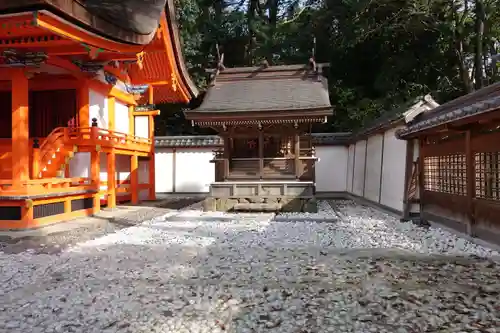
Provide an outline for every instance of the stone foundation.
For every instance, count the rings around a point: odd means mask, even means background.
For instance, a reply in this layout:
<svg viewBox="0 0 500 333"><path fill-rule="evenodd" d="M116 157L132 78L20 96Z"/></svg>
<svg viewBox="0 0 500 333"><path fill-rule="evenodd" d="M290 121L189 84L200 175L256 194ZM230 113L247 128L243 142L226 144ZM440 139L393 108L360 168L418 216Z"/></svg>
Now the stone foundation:
<svg viewBox="0 0 500 333"><path fill-rule="evenodd" d="M233 211L237 204L259 204L268 205L274 207L280 207L279 211L284 212L298 212L317 213L317 203L315 198L293 198L288 197L260 198L227 198L207 197L204 202L204 211Z"/></svg>

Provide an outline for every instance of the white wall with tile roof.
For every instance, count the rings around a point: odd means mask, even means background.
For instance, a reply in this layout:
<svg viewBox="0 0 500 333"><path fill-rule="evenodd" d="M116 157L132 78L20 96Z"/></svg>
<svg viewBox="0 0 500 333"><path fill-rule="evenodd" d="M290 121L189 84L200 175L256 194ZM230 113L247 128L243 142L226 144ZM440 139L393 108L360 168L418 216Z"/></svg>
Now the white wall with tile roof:
<svg viewBox="0 0 500 333"><path fill-rule="evenodd" d="M156 191L159 193L208 193L210 184L215 181L215 164L210 162L213 158L213 152L214 148L210 147L186 148L165 148L157 147L155 150L155 165Z"/></svg>

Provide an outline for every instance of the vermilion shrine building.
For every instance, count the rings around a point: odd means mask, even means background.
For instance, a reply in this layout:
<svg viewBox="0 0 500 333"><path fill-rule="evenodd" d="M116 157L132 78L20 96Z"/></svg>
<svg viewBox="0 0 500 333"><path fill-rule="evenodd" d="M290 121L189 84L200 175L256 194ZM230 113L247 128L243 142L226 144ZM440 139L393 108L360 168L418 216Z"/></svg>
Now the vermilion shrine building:
<svg viewBox="0 0 500 333"><path fill-rule="evenodd" d="M108 5L99 1L84 1L25 0L16 2L4 0L0 4L0 229L21 229L41 226L65 219L97 212L103 204L113 208L118 201L131 200L134 204L143 198L154 199L154 116L158 114L151 105L162 102L189 102L197 93L184 68L174 17L172 0L147 2L132 0L126 0Z"/></svg>

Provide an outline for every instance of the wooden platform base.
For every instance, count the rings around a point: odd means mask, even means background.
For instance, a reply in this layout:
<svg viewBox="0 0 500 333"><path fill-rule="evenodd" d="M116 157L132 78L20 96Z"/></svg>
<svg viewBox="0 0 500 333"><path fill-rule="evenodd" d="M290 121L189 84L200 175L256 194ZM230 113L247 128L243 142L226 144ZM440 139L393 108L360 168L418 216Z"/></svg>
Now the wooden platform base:
<svg viewBox="0 0 500 333"><path fill-rule="evenodd" d="M99 201L95 192L91 193L85 191L81 193L66 194L63 196L57 196L57 193L53 193L49 196L43 197L3 198L0 201L0 230L22 230L38 228L79 217L87 216L91 215L100 209Z"/></svg>
<svg viewBox="0 0 500 333"><path fill-rule="evenodd" d="M211 184L209 196L205 199L204 206L205 211L274 211L297 212L317 212L317 206L314 194L314 188L315 184L312 182L288 181L232 181L228 182L216 182Z"/></svg>

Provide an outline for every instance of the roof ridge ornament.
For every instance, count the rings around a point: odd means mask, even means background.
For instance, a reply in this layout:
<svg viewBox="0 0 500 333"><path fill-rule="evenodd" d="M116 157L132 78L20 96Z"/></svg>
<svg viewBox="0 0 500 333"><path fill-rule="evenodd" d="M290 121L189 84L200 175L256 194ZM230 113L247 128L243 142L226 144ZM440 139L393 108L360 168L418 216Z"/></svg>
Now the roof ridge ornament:
<svg viewBox="0 0 500 333"><path fill-rule="evenodd" d="M219 45L220 44L216 43L215 48L216 48L217 66L215 72L212 76L213 77L209 77L209 86L214 86L216 82L217 77L220 72L225 70L224 59L224 53L220 53Z"/></svg>
<svg viewBox="0 0 500 333"><path fill-rule="evenodd" d="M313 71L314 72L317 74L318 74L318 67L316 63L315 57L316 51L316 38L317 37L313 36L313 46L311 50L311 56L309 59L309 65Z"/></svg>

